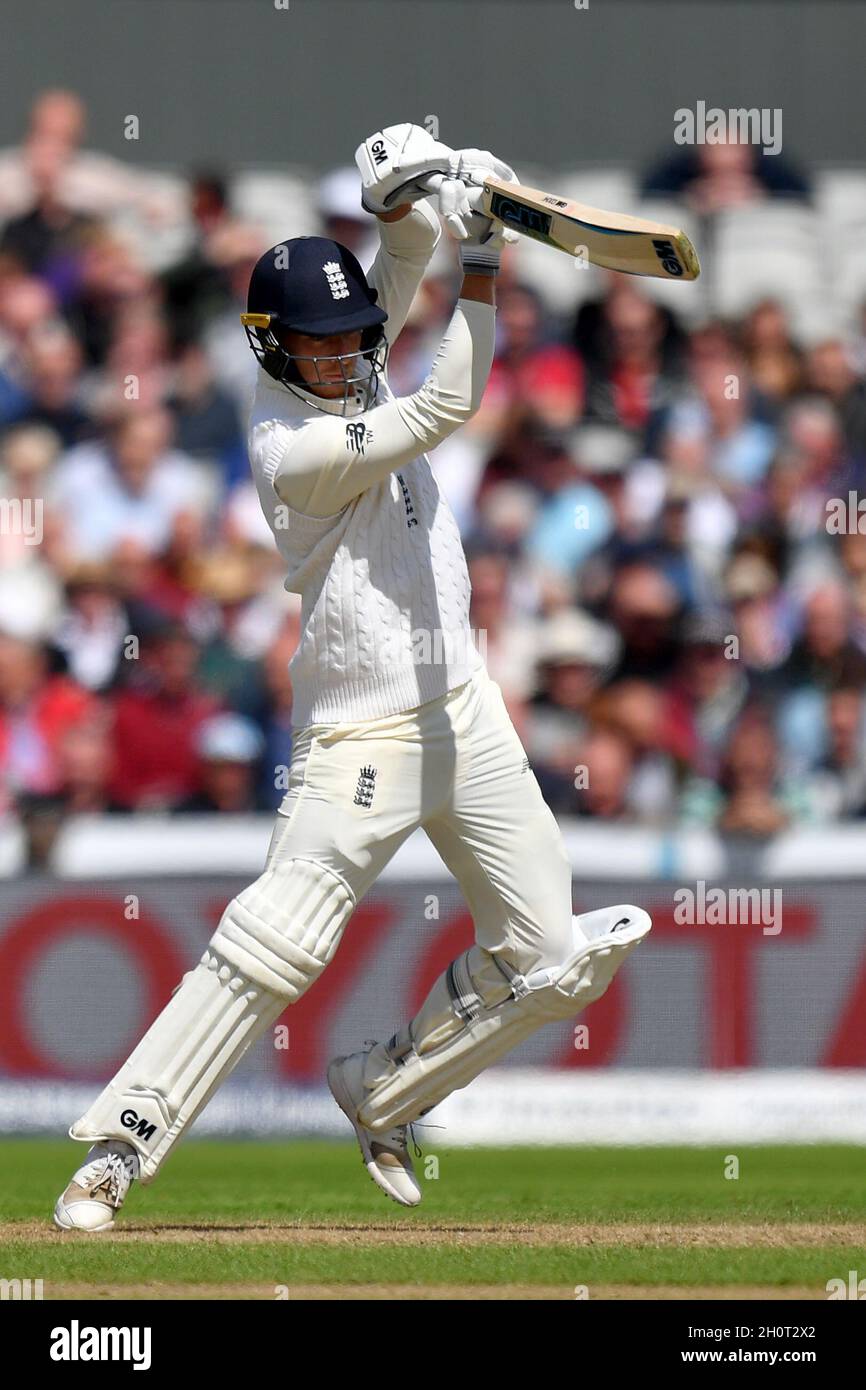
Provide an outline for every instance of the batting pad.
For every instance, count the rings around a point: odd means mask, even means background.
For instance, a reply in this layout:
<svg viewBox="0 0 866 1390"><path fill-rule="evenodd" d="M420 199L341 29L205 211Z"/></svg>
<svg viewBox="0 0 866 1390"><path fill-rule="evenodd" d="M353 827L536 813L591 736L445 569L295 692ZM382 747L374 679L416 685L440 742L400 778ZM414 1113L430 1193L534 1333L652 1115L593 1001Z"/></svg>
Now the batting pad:
<svg viewBox="0 0 866 1390"><path fill-rule="evenodd" d="M68 1133L77 1140L122 1139L135 1146L141 1160L141 1182L152 1182L162 1162L254 1042L274 1024L287 1005L297 1001L331 959L355 901L341 877L309 860L277 861L229 904L199 964L183 980L123 1067Z"/></svg>
<svg viewBox="0 0 866 1390"><path fill-rule="evenodd" d="M389 1041L372 1048L365 1065L364 1080L370 1092L357 1112L359 1122L376 1133L416 1119L456 1089L461 1088L547 1022L570 1018L602 996L625 958L652 929L648 913L632 905L619 905L572 918L574 953L560 965L522 975L477 945L458 957L434 985L417 1016Z"/></svg>

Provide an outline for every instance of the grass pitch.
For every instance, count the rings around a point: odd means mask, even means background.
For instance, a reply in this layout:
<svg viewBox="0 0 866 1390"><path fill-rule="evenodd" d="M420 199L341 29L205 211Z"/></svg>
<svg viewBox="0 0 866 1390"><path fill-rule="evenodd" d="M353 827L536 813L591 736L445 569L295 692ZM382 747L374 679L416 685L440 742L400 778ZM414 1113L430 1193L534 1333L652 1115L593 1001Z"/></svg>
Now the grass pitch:
<svg viewBox="0 0 866 1390"><path fill-rule="evenodd" d="M43 1278L45 1298L244 1299L466 1299L685 1298L826 1299L826 1281L866 1267L866 1192L863 1150L856 1147L740 1148L738 1179L725 1178L728 1156L719 1149L603 1149L599 1148L435 1149L416 1161L424 1190L423 1203L415 1210L400 1208L382 1195L365 1173L355 1144L334 1142L234 1143L190 1140L173 1156L156 1182L145 1189L135 1184L113 1232L94 1237L58 1232L50 1220L54 1201L86 1149L69 1141L7 1141L0 1144L0 1278Z"/></svg>

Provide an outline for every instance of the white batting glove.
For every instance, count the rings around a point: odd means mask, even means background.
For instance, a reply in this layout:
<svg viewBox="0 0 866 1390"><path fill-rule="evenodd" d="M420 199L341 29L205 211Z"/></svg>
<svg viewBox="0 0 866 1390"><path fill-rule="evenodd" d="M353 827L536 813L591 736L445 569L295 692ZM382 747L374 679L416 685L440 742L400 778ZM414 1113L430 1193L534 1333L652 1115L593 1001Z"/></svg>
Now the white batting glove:
<svg viewBox="0 0 866 1390"><path fill-rule="evenodd" d="M462 197L443 184L439 190L439 211L449 231L458 241L475 240L490 230L481 226L476 215L480 212L481 186L486 178L491 176L509 182L520 182L513 168L488 151L475 149L462 149L454 152L450 173L451 177L463 185L464 193ZM516 236L509 232L505 241L517 240Z"/></svg>
<svg viewBox="0 0 866 1390"><path fill-rule="evenodd" d="M436 140L422 127L406 123L385 128L366 139L355 152L355 161L362 178L362 205L368 212L381 213L404 203L414 203L430 194L447 228L456 239L461 241L472 235L469 220L478 207L480 195L477 191L487 176L492 176L511 182L517 182L515 171L491 152L474 148L455 150Z"/></svg>
<svg viewBox="0 0 866 1390"><path fill-rule="evenodd" d="M451 177L451 165L456 153L451 148L437 141L422 127L406 123L388 127L368 137L355 151L355 161L361 175L362 185L362 206L370 213L382 213L404 203L414 203L428 195L428 189L419 180L433 172Z"/></svg>
<svg viewBox="0 0 866 1390"><path fill-rule="evenodd" d="M497 275L500 267L501 253L505 246L519 241L518 233L504 227L499 219L491 218L481 211L482 185L486 177L492 176L508 182L519 182L513 169L488 151L470 149L457 151L455 165L459 175L459 182L444 183L439 187L440 212L450 232L459 241L461 266L464 273Z"/></svg>
<svg viewBox="0 0 866 1390"><path fill-rule="evenodd" d="M518 234L504 227L502 221L474 212L466 221L467 235L459 244L460 263L464 274L478 274L497 275L500 268L501 253L505 246L519 240Z"/></svg>

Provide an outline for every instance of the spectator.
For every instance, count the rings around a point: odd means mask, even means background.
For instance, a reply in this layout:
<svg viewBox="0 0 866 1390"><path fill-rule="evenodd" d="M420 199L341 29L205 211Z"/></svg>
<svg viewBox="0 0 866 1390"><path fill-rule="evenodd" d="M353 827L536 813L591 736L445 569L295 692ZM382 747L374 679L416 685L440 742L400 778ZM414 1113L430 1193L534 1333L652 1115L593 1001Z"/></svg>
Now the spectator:
<svg viewBox="0 0 866 1390"><path fill-rule="evenodd" d="M640 290L630 286L611 295L606 304L597 356L591 367L586 390L586 414L589 419L621 427L650 443L660 415L670 404L676 379L670 359L665 353L665 341L668 325L662 310Z"/></svg>
<svg viewBox="0 0 866 1390"><path fill-rule="evenodd" d="M810 187L806 179L779 154L766 155L758 145L732 140L724 142L696 144L681 148L676 154L665 158L647 173L642 186L642 196L679 196L699 214L712 214L721 210L759 202L769 197L787 197L806 200L810 197Z"/></svg>
<svg viewBox="0 0 866 1390"><path fill-rule="evenodd" d="M743 838L768 839L800 820L809 818L808 802L798 779L788 779L781 774L778 745L772 725L763 713L757 710L747 710L732 732L722 763L718 786L705 782L702 787L704 798L702 805L699 787L693 787L684 798L687 818L699 818L716 825L723 834Z"/></svg>
<svg viewBox="0 0 866 1390"><path fill-rule="evenodd" d="M78 280L75 298L66 308L66 316L81 344L87 365L101 371L104 367L114 339L120 316L125 307L155 299L155 291L144 268L137 259L131 247L104 224L96 223L83 232L80 239L80 256ZM103 391L109 383L101 380Z"/></svg>
<svg viewBox="0 0 866 1390"><path fill-rule="evenodd" d="M837 411L847 451L854 457L861 479L866 473L866 382L856 372L852 356L841 341L830 339L815 345L808 352L806 364L806 379L808 387L830 402Z"/></svg>
<svg viewBox="0 0 866 1390"><path fill-rule="evenodd" d="M20 425L6 431L0 439L0 495L9 507L10 524L0 527L0 570L35 565L45 566L48 557L45 532L52 527L50 513L53 488L53 471L60 452L60 441L53 431L43 426ZM15 502L19 506L20 525L11 524Z"/></svg>
<svg viewBox="0 0 866 1390"><path fill-rule="evenodd" d="M75 93L65 90L48 90L39 95L32 106L24 142L20 147L0 151L0 219L7 220L24 212L33 205L35 192L32 168L32 150L46 148L55 150L63 168L59 194L64 205L75 212L101 217L132 208L148 219L168 220L176 211L173 202L147 175L107 155L81 148L87 123L84 102Z"/></svg>
<svg viewBox="0 0 866 1390"><path fill-rule="evenodd" d="M53 637L53 645L63 654L69 674L83 687L95 692L102 692L111 688L117 679L123 655L124 642L129 633L128 618L118 598L109 567L105 564L81 563L68 574L66 582L66 604Z"/></svg>
<svg viewBox="0 0 866 1390"><path fill-rule="evenodd" d="M106 444L84 444L69 452L58 464L55 502L66 520L65 544L71 559L104 560L122 540L135 539L154 554L168 545L175 519L184 510L201 511L204 500L202 482L191 461L171 447L171 419L163 409L142 409L121 415L111 429Z"/></svg>
<svg viewBox="0 0 866 1390"><path fill-rule="evenodd" d="M851 611L850 618L852 639L861 650L866 651L866 532L853 531L840 538L840 558L842 566L842 577L851 596Z"/></svg>
<svg viewBox="0 0 866 1390"><path fill-rule="evenodd" d="M554 811L573 803L575 772L580 746L589 729L592 701L616 659L617 641L615 633L580 610L563 609L542 624L538 639L536 693L527 712L525 743L536 775Z"/></svg>
<svg viewBox="0 0 866 1390"><path fill-rule="evenodd" d="M369 268L378 251L379 241L375 220L372 215L365 212L361 204L361 190L359 172L354 164L331 171L322 178L316 190L316 209L320 227L319 235L335 240L349 249L365 269Z"/></svg>
<svg viewBox="0 0 866 1390"><path fill-rule="evenodd" d="M16 795L55 793L60 785L60 743L65 733L76 724L92 716L96 708L93 697L65 676L51 674L44 645L36 641L22 639L0 629L0 787L0 805L7 811Z"/></svg>
<svg viewBox="0 0 866 1390"><path fill-rule="evenodd" d="M253 723L237 714L224 713L215 715L203 723L198 731L196 747L201 761L201 790L180 803L174 810L187 814L206 814L217 813L238 815L247 814L258 809L256 794L256 771L263 747L262 735Z"/></svg>
<svg viewBox="0 0 866 1390"><path fill-rule="evenodd" d="M207 355L199 343L190 341L179 349L173 367L172 387L166 401L174 422L174 437L178 449L212 467L230 487L249 478L249 469L236 400L216 384Z"/></svg>
<svg viewBox="0 0 866 1390"><path fill-rule="evenodd" d="M226 309L231 301L231 289L220 254L221 234L236 223L230 211L227 181L216 171L199 171L192 176L189 189L189 199L193 228L193 243L183 258L166 270L161 278L167 315L175 343L186 343L197 340L207 323Z"/></svg>
<svg viewBox="0 0 866 1390"><path fill-rule="evenodd" d="M550 440L535 472L535 481L543 485L542 500L535 523L527 536L526 547L529 556L545 567L570 572L576 571L616 536L618 526L625 527L624 480L625 471L634 456L634 446L628 435L618 429L601 426L580 426L562 447Z"/></svg>
<svg viewBox="0 0 866 1390"><path fill-rule="evenodd" d="M807 793L817 819L833 821L846 817L863 817L866 813L866 741L864 737L864 702L862 686L840 684L828 693L826 700L826 750L808 780Z"/></svg>
<svg viewBox="0 0 866 1390"><path fill-rule="evenodd" d="M693 356L690 365L692 391L673 406L668 417L668 428L673 435L683 428L695 431L707 441L709 469L731 495L742 518L749 517L750 490L756 489L764 480L770 466L776 444L776 432L771 425L760 419L744 359L733 354L729 356Z"/></svg>
<svg viewBox="0 0 866 1390"><path fill-rule="evenodd" d="M627 739L612 730L594 727L588 734L579 749L578 762L582 783L575 789L573 805L566 808L573 814L606 822L619 822L630 818L629 789L633 772L633 754Z"/></svg>
<svg viewBox="0 0 866 1390"><path fill-rule="evenodd" d="M536 637L534 625L515 618L509 590L510 565L505 553L495 550L477 550L469 556L469 572L472 589L470 623L477 645L485 658L490 674L500 686L510 714L520 733L525 721L525 703L533 691Z"/></svg>
<svg viewBox="0 0 866 1390"><path fill-rule="evenodd" d="M26 394L17 423L44 425L55 432L66 449L70 448L95 432L95 422L81 400L82 353L76 339L66 326L59 324L41 325L31 334L22 357L25 373L23 384Z"/></svg>
<svg viewBox="0 0 866 1390"><path fill-rule="evenodd" d="M248 710L259 702L262 679L261 666L250 646L244 620L261 589L262 557L267 553L250 547L234 546L196 555L188 572L189 583L208 606L208 617L200 624L203 636L202 653L198 671L199 680L208 691L234 708Z"/></svg>
<svg viewBox="0 0 866 1390"><path fill-rule="evenodd" d="M866 656L850 637L851 602L849 593L841 581L824 583L810 595L805 604L803 629L794 646L785 668L786 683L793 688L804 686L825 691L843 681L854 679L857 683L866 683Z"/></svg>
<svg viewBox="0 0 866 1390"><path fill-rule="evenodd" d="M630 677L664 680L671 676L678 654L677 629L680 611L676 590L659 568L644 562L634 562L622 566L614 577L607 606L607 618L622 639L621 653L614 675L615 680Z"/></svg>
<svg viewBox="0 0 866 1390"><path fill-rule="evenodd" d="M18 420L29 405L28 384L25 365L25 351L35 325L46 327L59 317L59 308L54 294L46 284L34 277L26 275L0 258L0 426Z"/></svg>
<svg viewBox="0 0 866 1390"><path fill-rule="evenodd" d="M214 253L225 276L230 295L226 308L209 320L203 331L201 340L210 361L217 384L231 396L244 419L248 413L258 369L242 333L238 333L239 315L246 306L248 287L253 268L266 246L260 231L243 224L234 224L221 235Z"/></svg>
<svg viewBox="0 0 866 1390"><path fill-rule="evenodd" d="M601 694L593 706L600 727L612 730L627 741L632 754L632 768L627 795L628 811L634 819L646 824L665 824L673 821L677 804L678 784L684 765L677 755L677 743L670 725L669 703L663 690L646 681L625 680L614 684Z"/></svg>
<svg viewBox="0 0 866 1390"><path fill-rule="evenodd" d="M150 629L140 634L140 669L135 670L128 685L112 698L112 731L113 761L110 788L113 799L128 810L171 810L202 790L197 740L200 726L218 710L218 702L199 688L195 674L199 656L198 646L183 625L156 617Z"/></svg>
<svg viewBox="0 0 866 1390"><path fill-rule="evenodd" d="M698 775L713 778L718 775L728 740L749 696L748 680L739 658L738 638L722 612L688 614L683 624L680 636L681 642L670 684L669 716L677 734L678 745Z"/></svg>
<svg viewBox="0 0 866 1390"><path fill-rule="evenodd" d="M25 213L7 223L0 237L0 253L15 260L24 272L38 276L50 285L63 305L74 297L78 284L80 251L84 231L91 225L91 219L65 205L61 189L61 182L66 156L63 147L52 141L43 139L29 143L28 165L34 196L33 204Z"/></svg>
<svg viewBox="0 0 866 1390"><path fill-rule="evenodd" d="M264 686L254 717L263 734L264 741L258 797L260 804L270 810L276 810L282 801L288 786L288 770L291 762L293 693L289 664L297 648L300 632L300 609L296 608L287 616L274 640L264 654L263 663Z"/></svg>
<svg viewBox="0 0 866 1390"><path fill-rule="evenodd" d="M746 317L740 337L741 347L754 385L766 400L776 406L796 395L802 387L804 379L803 355L793 340L785 307L775 299L765 299L756 304Z"/></svg>
<svg viewBox="0 0 866 1390"><path fill-rule="evenodd" d="M793 607L781 586L779 573L765 556L743 547L733 558L726 577L726 595L731 607L734 629L738 635L738 657L748 675L751 690L777 696L781 686L778 672L790 655L793 621Z"/></svg>
<svg viewBox="0 0 866 1390"><path fill-rule="evenodd" d="M497 349L480 412L481 416L491 407L506 415L506 430L530 414L535 422L554 430L567 430L577 423L582 413L584 398L584 369L578 354L565 344L545 340L545 320L541 297L527 286L517 284L501 296L497 311Z"/></svg>
<svg viewBox="0 0 866 1390"><path fill-rule="evenodd" d="M59 777L58 800L64 816L108 814L119 809L109 796L109 784L111 772L111 742L108 721L100 711L96 716L73 725L63 735L58 749Z"/></svg>
<svg viewBox="0 0 866 1390"><path fill-rule="evenodd" d="M680 607L686 610L709 603L712 599L712 587L705 569L700 562L690 534L690 508L697 492L694 482L686 476L669 474L665 498L656 524L639 551L657 570L665 576L676 591Z"/></svg>

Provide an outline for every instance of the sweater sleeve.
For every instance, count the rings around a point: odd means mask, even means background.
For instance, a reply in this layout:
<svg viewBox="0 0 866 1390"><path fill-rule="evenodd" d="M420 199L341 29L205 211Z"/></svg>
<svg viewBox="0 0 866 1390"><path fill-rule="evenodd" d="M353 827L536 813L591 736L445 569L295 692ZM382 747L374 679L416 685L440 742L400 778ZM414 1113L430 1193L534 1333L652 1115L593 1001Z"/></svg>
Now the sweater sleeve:
<svg viewBox="0 0 866 1390"><path fill-rule="evenodd" d="M441 228L436 212L426 200L420 200L404 218L392 223L379 223L380 248L367 276L369 282L379 293L379 306L389 315L384 329L388 342L393 345L403 327L427 266L441 238Z"/></svg>
<svg viewBox="0 0 866 1390"><path fill-rule="evenodd" d="M495 311L492 306L473 300L459 299L428 376L417 392L349 418L328 415L304 423L297 431L286 427L274 431L263 459L264 470L281 500L298 512L323 518L338 513L353 499L403 465L442 442L478 410L492 364L494 348Z"/></svg>

